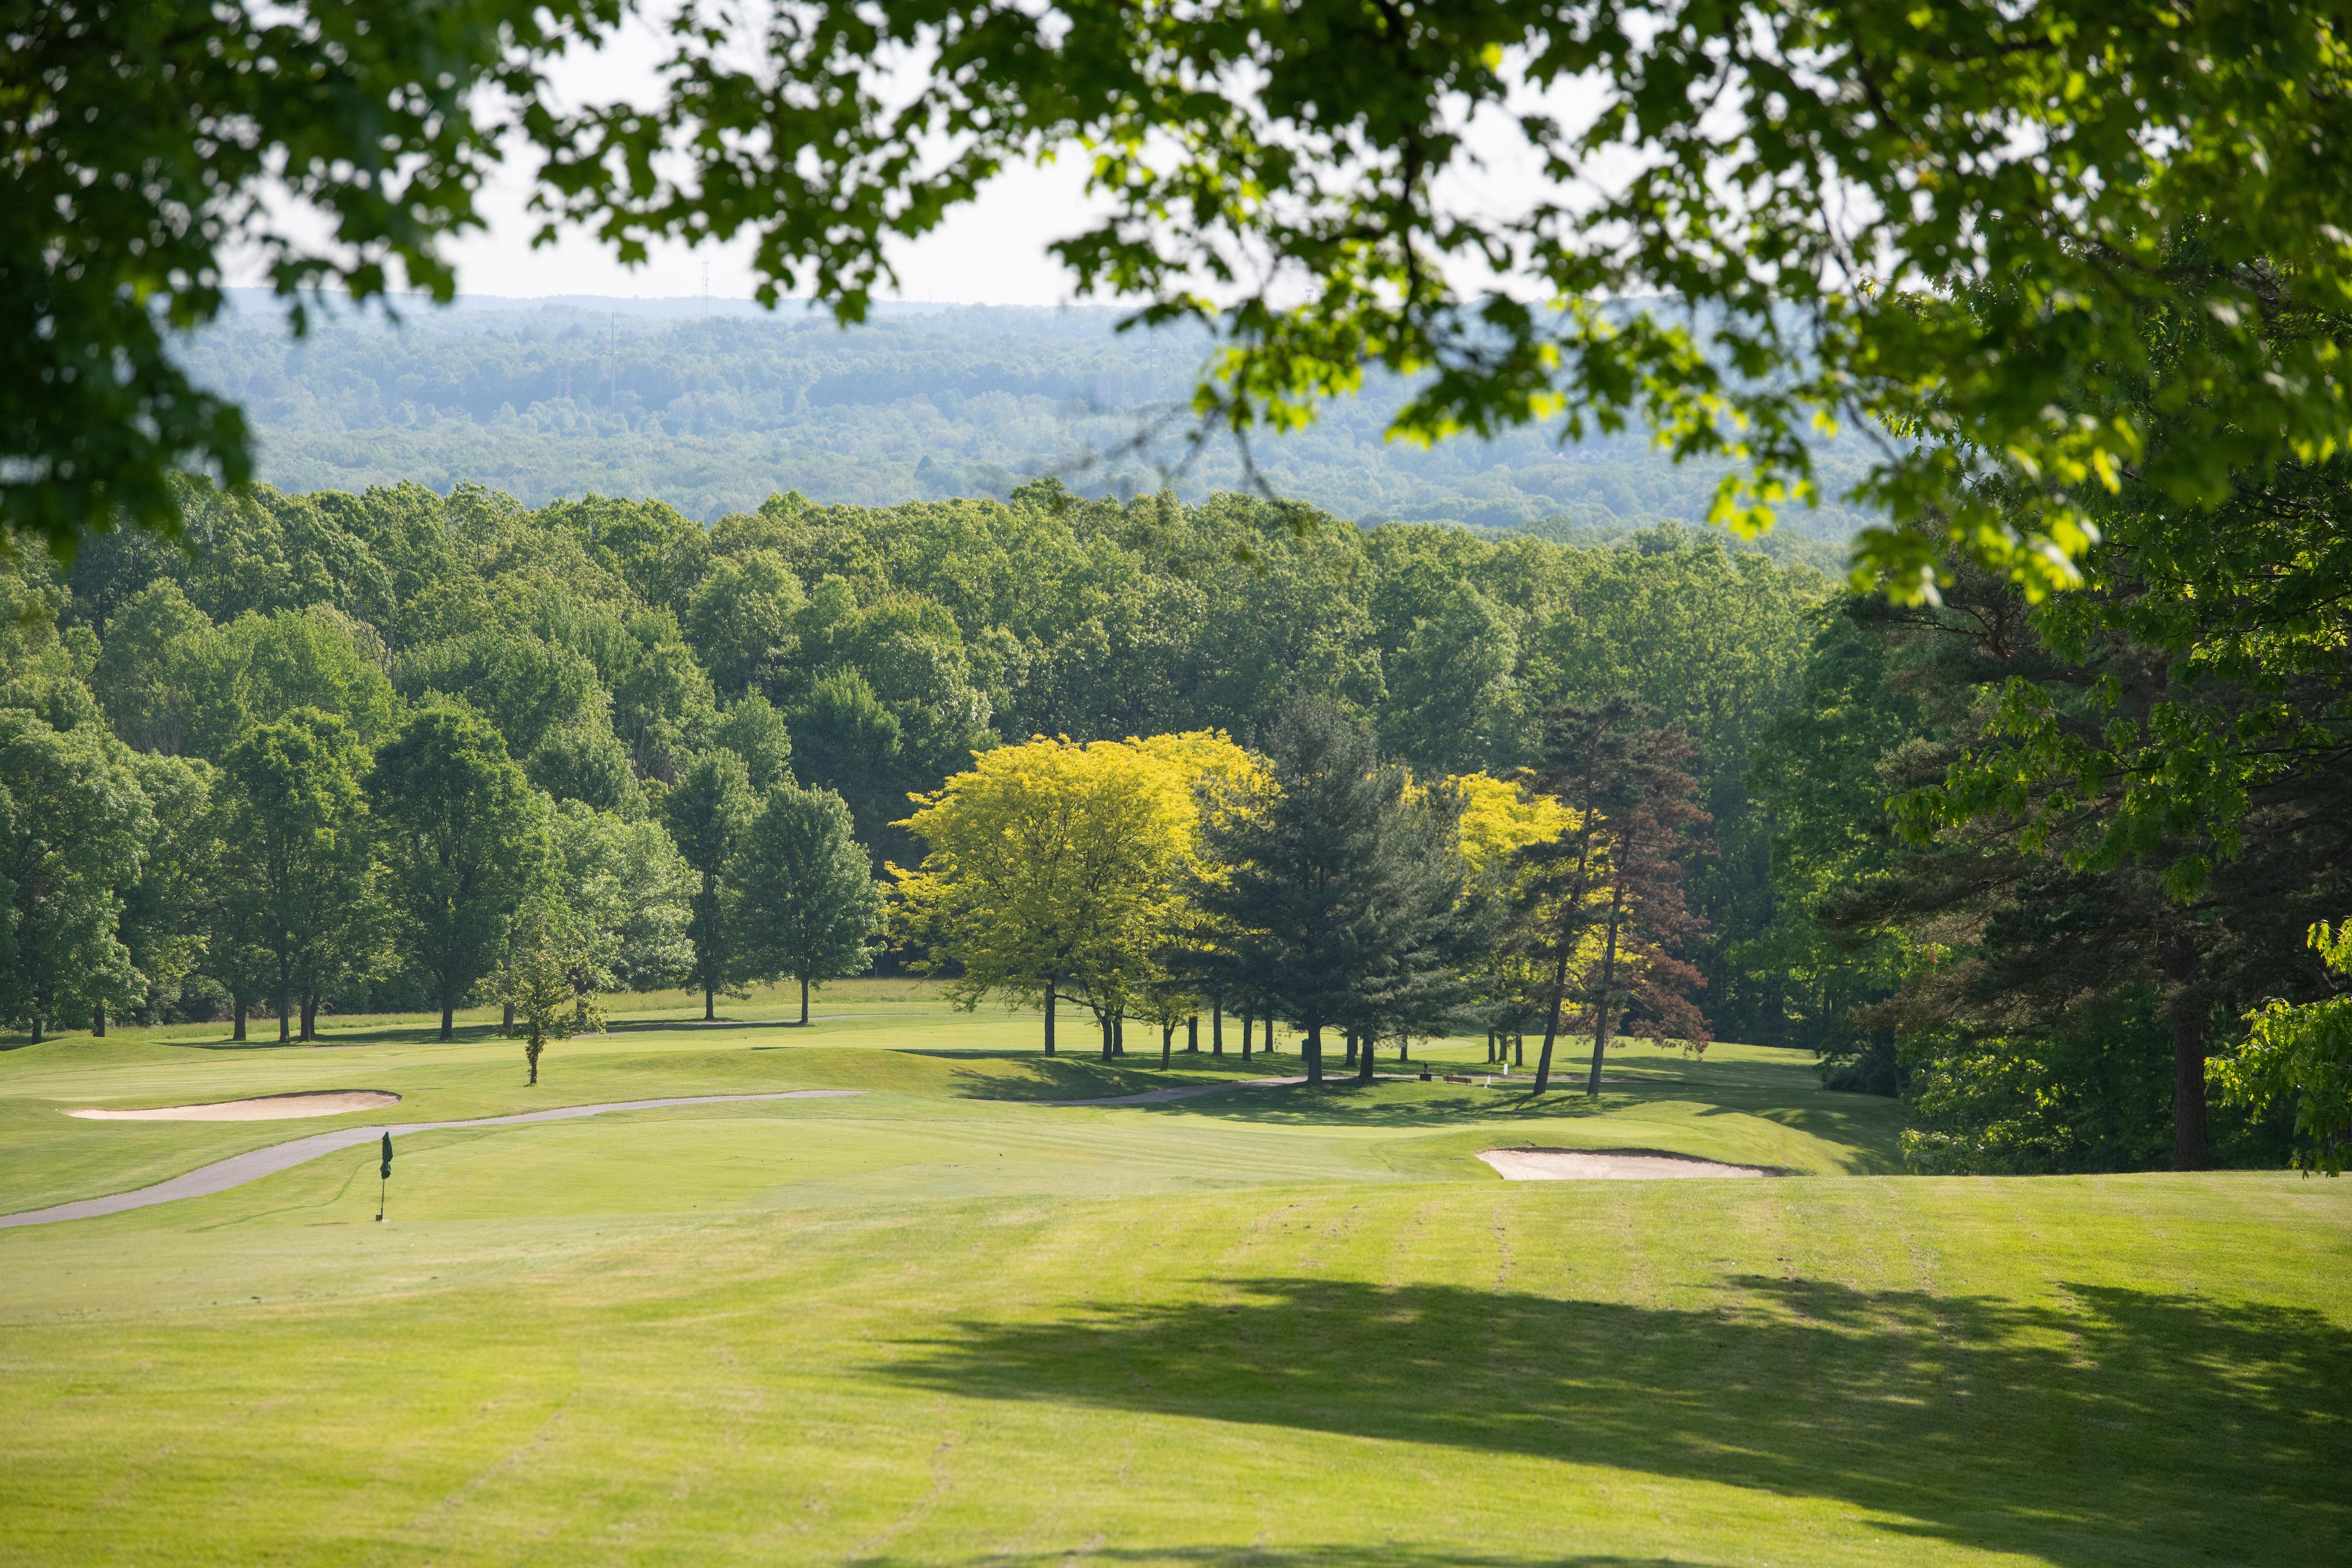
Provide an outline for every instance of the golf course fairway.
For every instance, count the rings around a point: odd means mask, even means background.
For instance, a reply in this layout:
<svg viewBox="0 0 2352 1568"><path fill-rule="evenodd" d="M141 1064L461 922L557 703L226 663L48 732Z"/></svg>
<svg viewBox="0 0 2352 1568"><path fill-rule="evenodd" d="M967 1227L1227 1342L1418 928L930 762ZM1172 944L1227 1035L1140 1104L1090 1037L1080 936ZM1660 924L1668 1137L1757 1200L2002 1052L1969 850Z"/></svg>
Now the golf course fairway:
<svg viewBox="0 0 2352 1568"><path fill-rule="evenodd" d="M617 998L612 1034L555 1044L528 1089L518 1048L477 1015L446 1045L417 1019L338 1020L322 1048L232 1044L213 1026L0 1048L0 1213L144 1187L227 1156L337 1128L467 1120L644 1099L857 1089L408 1134L380 1202L376 1145L341 1149L223 1192L100 1217L0 1230L0 1560L11 1564L2326 1564L2352 1556L2352 1185L2280 1173L1937 1180L1897 1174L1892 1101L1822 1091L1805 1056L1719 1045L1700 1059L1632 1043L1603 1097L1443 1079L1486 1064L1475 1040L1428 1047L1437 1079L1258 1087L1123 1107L1046 1103L1297 1073L1300 1058L1194 1053L1039 1056L1034 1018L956 1013L918 984L873 981L827 986L816 1023L785 1027L785 998L755 998L718 1028L693 1023L682 998ZM1771 1169L1772 1178L1504 1182L1479 1154L1512 1148L1654 1152ZM66 1114L325 1091L399 1095L395 1109L294 1121L87 1119Z"/></svg>

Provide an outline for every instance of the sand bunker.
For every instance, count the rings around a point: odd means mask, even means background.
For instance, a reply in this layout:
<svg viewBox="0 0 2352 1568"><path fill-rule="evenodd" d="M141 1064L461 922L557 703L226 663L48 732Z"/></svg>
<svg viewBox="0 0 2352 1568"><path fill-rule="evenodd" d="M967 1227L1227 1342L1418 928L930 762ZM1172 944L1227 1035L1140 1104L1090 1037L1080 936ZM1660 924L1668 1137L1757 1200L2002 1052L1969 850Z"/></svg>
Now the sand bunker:
<svg viewBox="0 0 2352 1568"><path fill-rule="evenodd" d="M1724 1163L1660 1152L1519 1149L1486 1151L1478 1155L1506 1180L1642 1180L1691 1178L1761 1177L1778 1173L1764 1168Z"/></svg>
<svg viewBox="0 0 2352 1568"><path fill-rule="evenodd" d="M201 1104L126 1110L79 1109L67 1111L72 1117L94 1120L228 1121L267 1121L321 1117L380 1109L399 1103L400 1095L372 1089L299 1092Z"/></svg>

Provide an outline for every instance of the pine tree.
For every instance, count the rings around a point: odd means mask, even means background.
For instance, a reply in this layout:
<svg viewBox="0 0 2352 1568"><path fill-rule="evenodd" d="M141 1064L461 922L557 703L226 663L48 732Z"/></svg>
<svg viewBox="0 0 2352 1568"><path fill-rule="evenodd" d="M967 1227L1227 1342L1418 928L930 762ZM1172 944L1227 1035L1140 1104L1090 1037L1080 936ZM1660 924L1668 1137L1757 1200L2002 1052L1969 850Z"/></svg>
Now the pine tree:
<svg viewBox="0 0 2352 1568"><path fill-rule="evenodd" d="M1271 779L1250 808L1213 816L1206 829L1208 862L1223 869L1198 881L1194 900L1224 931L1225 963L1236 993L1259 994L1305 1030L1308 1081L1322 1082L1322 1034L1327 1026L1367 1027L1411 1017L1445 965L1450 922L1462 885L1458 859L1446 870L1436 846L1450 847L1451 821L1427 804L1410 799L1403 770L1381 761L1369 729L1324 700L1298 698L1280 715L1270 749Z"/></svg>
<svg viewBox="0 0 2352 1568"><path fill-rule="evenodd" d="M1469 884L1458 843L1462 798L1442 788L1410 792L1381 822L1380 858L1388 892L1376 912L1376 938L1346 1021L1360 1037L1359 1073L1361 1082L1374 1081L1377 1041L1441 1032L1469 997L1472 970L1497 932L1493 901Z"/></svg>

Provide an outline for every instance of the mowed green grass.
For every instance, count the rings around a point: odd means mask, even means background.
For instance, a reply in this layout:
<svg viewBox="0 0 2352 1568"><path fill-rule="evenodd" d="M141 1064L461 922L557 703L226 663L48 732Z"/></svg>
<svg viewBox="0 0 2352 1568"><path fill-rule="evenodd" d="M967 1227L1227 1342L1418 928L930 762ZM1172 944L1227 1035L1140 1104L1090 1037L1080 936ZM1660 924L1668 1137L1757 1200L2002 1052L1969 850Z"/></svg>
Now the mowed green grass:
<svg viewBox="0 0 2352 1568"><path fill-rule="evenodd" d="M377 1226L373 1151L347 1151L215 1197L0 1236L0 1559L10 1563L2322 1563L2352 1559L2352 1203L2344 1185L2278 1173L1949 1182L1891 1176L1892 1106L1821 1091L1802 1058L1720 1046L1697 1061L1635 1047L1602 1100L1418 1080L1328 1089L1245 1089L1153 1107L1073 1108L1034 1102L1238 1076L1238 1058L1039 1058L1033 1020L953 1014L915 984L834 986L809 1031L774 1026L782 998L735 1006L740 1026L627 1031L552 1047L539 1089L525 1089L514 1046L484 1032L444 1047L406 1021L354 1021L331 1047L223 1049L218 1029L0 1050L0 1211L134 1186L232 1152L352 1121L425 1120L660 1095L853 1087L857 1097L680 1109L404 1139L384 1226ZM1517 1146L1671 1149L1803 1173L1778 1181L1502 1184L1474 1154ZM404 1102L372 1118L232 1124L79 1122L61 1110L323 1088L389 1088ZM1442 1068L1484 1055L1458 1041L1433 1052Z"/></svg>

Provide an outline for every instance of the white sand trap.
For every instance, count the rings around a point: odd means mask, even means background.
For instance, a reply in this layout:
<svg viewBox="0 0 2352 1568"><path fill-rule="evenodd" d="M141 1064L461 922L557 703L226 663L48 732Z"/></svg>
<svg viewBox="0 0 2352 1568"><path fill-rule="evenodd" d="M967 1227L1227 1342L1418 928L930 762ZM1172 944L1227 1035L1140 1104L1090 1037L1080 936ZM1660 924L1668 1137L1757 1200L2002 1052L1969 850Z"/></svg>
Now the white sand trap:
<svg viewBox="0 0 2352 1568"><path fill-rule="evenodd" d="M1765 1168L1724 1163L1674 1154L1642 1152L1607 1152L1521 1149L1486 1151L1478 1155L1505 1179L1516 1181L1574 1180L1643 1180L1692 1178L1742 1178L1769 1176L1777 1173Z"/></svg>
<svg viewBox="0 0 2352 1568"><path fill-rule="evenodd" d="M387 1091L365 1090L298 1092L202 1104L125 1110L76 1109L66 1113L76 1118L97 1120L225 1121L268 1121L322 1117L380 1109L398 1103L401 1096Z"/></svg>

